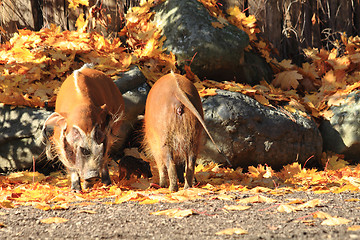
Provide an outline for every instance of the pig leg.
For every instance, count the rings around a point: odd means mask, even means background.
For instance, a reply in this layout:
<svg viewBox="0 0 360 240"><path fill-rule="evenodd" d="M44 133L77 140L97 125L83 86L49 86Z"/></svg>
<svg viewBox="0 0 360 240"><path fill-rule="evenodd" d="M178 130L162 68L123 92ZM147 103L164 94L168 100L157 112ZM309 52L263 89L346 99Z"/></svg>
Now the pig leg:
<svg viewBox="0 0 360 240"><path fill-rule="evenodd" d="M173 158L173 156L170 152L169 148L167 146L166 149L164 156L167 168L170 186L169 187L170 191L173 192L178 191L178 186L177 179L178 181L177 175L177 171L175 162Z"/></svg>
<svg viewBox="0 0 360 240"><path fill-rule="evenodd" d="M180 183L184 183L185 179L184 181L184 169L185 167L183 162L179 163L179 161L174 161L178 163L176 166L176 170L178 179Z"/></svg>
<svg viewBox="0 0 360 240"><path fill-rule="evenodd" d="M71 182L71 189L77 191L81 191L80 177L79 176L77 172L75 171L77 170L70 170Z"/></svg>
<svg viewBox="0 0 360 240"><path fill-rule="evenodd" d="M185 169L186 173L186 177L185 182L184 189L191 188L193 183L194 173L195 168L196 156L192 154L187 158Z"/></svg>
<svg viewBox="0 0 360 240"><path fill-rule="evenodd" d="M111 184L111 180L109 174L108 165L106 164L104 164L103 168L101 170L101 182L105 184L105 185L109 185Z"/></svg>

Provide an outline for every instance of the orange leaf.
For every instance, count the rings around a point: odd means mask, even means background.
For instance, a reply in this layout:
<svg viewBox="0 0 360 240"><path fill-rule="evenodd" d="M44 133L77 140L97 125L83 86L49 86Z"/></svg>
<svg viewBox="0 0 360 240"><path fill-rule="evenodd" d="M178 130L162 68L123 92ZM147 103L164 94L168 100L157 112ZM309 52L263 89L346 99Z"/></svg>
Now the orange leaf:
<svg viewBox="0 0 360 240"><path fill-rule="evenodd" d="M214 88L209 88L211 89L203 89L199 91L199 93L200 97L211 96L217 95L216 90L218 89Z"/></svg>
<svg viewBox="0 0 360 240"><path fill-rule="evenodd" d="M351 231L360 231L360 225L355 225L348 227L348 229L346 230Z"/></svg>
<svg viewBox="0 0 360 240"><path fill-rule="evenodd" d="M213 22L211 23L214 28L220 28L220 29L224 27L225 25L219 22Z"/></svg>
<svg viewBox="0 0 360 240"><path fill-rule="evenodd" d="M267 98L262 95L257 94L256 93L254 97L256 100L257 101L263 105L269 105L269 102Z"/></svg>
<svg viewBox="0 0 360 240"><path fill-rule="evenodd" d="M117 204L118 204L128 201L132 201L142 199L144 199L145 196L142 194L138 192L136 192L130 191L125 194L126 195L121 196L117 196L114 203Z"/></svg>
<svg viewBox="0 0 360 240"><path fill-rule="evenodd" d="M278 73L272 83L273 83L274 86L279 87L283 90L287 91L288 90L293 89L297 89L299 82L298 80L304 79L302 78L304 77L295 70L292 70L290 71L286 71Z"/></svg>

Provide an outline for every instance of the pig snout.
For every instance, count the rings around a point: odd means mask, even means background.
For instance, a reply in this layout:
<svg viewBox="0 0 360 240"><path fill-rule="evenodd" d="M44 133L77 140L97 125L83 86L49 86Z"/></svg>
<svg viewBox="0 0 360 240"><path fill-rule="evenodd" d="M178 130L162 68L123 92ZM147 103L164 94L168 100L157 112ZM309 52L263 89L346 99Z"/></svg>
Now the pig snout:
<svg viewBox="0 0 360 240"><path fill-rule="evenodd" d="M99 171L97 170L89 170L91 171L87 171L84 176L84 180L87 181L95 181L99 180L100 176Z"/></svg>

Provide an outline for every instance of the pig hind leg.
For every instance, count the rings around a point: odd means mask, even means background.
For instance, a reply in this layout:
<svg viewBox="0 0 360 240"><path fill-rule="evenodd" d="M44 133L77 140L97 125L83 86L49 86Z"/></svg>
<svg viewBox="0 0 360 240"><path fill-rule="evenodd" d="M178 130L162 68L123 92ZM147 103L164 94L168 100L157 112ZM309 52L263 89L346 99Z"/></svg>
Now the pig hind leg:
<svg viewBox="0 0 360 240"><path fill-rule="evenodd" d="M178 163L176 165L177 178L178 176L179 183L183 183L185 182L184 177L184 172L185 166L184 162L181 162L177 160L174 162Z"/></svg>
<svg viewBox="0 0 360 240"><path fill-rule="evenodd" d="M184 189L191 188L193 183L194 173L196 160L196 156L195 154L191 154L187 157L185 167L186 175Z"/></svg>

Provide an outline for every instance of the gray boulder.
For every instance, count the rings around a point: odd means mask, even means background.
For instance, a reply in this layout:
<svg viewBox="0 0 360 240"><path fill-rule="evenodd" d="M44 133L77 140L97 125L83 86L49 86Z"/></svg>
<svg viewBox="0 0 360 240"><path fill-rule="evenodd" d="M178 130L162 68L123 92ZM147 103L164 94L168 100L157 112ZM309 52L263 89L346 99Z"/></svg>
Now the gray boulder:
<svg viewBox="0 0 360 240"><path fill-rule="evenodd" d="M147 80L141 71L136 65L132 65L128 71L124 72L121 74L119 74L118 78L114 82L117 86L122 94L127 93L125 92L130 91L144 84Z"/></svg>
<svg viewBox="0 0 360 240"><path fill-rule="evenodd" d="M360 161L360 91L356 91L351 93L346 97L345 102L339 106L333 106L329 109L335 114L330 119L322 122L319 128L321 132L323 138L324 148L325 151L331 151L340 154L344 154L346 160L358 162Z"/></svg>
<svg viewBox="0 0 360 240"><path fill-rule="evenodd" d="M163 46L176 55L178 64L181 68L190 64L190 60L194 57L191 66L192 71L201 78L213 79L218 81L235 79L240 82L246 82L250 84L256 84L263 78L267 80L271 75L271 70L264 60L254 54L244 55L244 48L249 44L249 38L245 32L230 24L226 25L222 28L214 28L211 23L219 21L215 18L210 16L206 8L196 0L168 0L154 8L155 14L154 22L163 30L163 35L167 36ZM250 62L244 62L245 58Z"/></svg>
<svg viewBox="0 0 360 240"><path fill-rule="evenodd" d="M23 108L18 107L14 108L10 106L0 106L0 113L0 172L4 172L22 169L29 168L33 165L33 158L38 159L43 151L44 150L44 146L42 142L42 132L41 134L42 125L45 120L52 112L43 109Z"/></svg>
<svg viewBox="0 0 360 240"><path fill-rule="evenodd" d="M234 167L244 167L261 164L266 164L276 169L296 161L303 164L309 158L308 164L317 163L320 159L322 151L322 139L319 131L314 121L296 114L290 114L291 118L281 110L276 108L270 108L262 105L255 100L247 96L240 93L221 90L217 90L218 95L208 97L203 99L204 118L208 128L217 143L227 156ZM200 161L211 159L216 162L227 165L223 156L218 154L212 142L207 137L205 145L200 155Z"/></svg>

